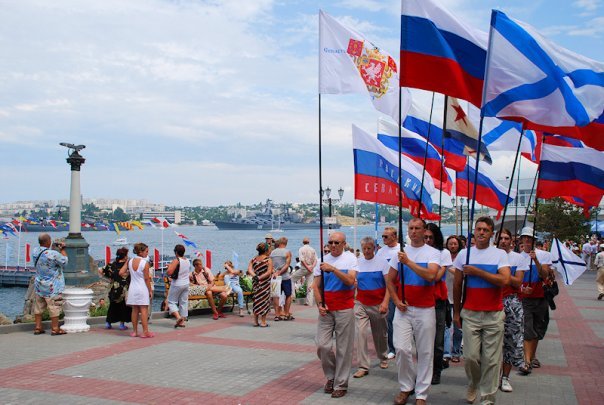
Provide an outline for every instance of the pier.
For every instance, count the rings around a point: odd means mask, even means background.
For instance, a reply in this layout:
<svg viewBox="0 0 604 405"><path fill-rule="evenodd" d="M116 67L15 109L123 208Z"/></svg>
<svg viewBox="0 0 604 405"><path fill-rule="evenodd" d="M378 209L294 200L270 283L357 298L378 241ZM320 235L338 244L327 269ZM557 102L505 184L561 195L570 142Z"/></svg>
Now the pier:
<svg viewBox="0 0 604 405"><path fill-rule="evenodd" d="M5 348L0 355L0 395L3 403L50 403L94 404L123 403L157 404L169 402L173 404L201 403L212 404L390 404L397 390L395 362L391 361L389 369L381 370L373 358L369 375L361 379L350 379L348 396L335 400L322 392L324 381L314 342L317 314L316 308L296 305L294 309L296 320L288 322L270 322L271 328L253 328L251 317L231 316L215 321L206 315L191 317L185 329L174 330L173 321L162 317L154 320L150 327L157 335L151 339L130 338L129 331L105 330L102 324L95 324L89 333L52 337L48 333L35 337L26 325L7 326L14 332L0 335L0 344ZM497 404L604 404L604 391L600 383L604 368L604 302L596 300L595 273L587 272L570 287L560 285L560 294L556 299L558 309L552 312L548 333L539 346L538 356L543 366L525 378L512 372L513 393L497 393ZM433 404L464 404L466 379L462 362L444 370L441 384L431 388L429 402Z"/></svg>

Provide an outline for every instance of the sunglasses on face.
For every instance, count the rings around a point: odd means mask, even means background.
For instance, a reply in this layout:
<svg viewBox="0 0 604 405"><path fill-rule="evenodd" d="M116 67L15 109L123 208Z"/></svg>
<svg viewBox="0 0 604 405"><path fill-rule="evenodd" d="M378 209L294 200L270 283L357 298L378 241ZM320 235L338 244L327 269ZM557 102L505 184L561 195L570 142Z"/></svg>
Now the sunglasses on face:
<svg viewBox="0 0 604 405"><path fill-rule="evenodd" d="M336 246L341 244L343 242L337 241L329 241L328 244L331 245L336 245Z"/></svg>

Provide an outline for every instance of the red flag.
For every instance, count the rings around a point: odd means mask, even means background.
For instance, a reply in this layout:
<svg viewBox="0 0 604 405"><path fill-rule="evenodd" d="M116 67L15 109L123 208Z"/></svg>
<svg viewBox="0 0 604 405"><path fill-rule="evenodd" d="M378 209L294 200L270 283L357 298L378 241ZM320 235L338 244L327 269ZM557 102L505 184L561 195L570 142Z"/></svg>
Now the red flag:
<svg viewBox="0 0 604 405"><path fill-rule="evenodd" d="M170 224L165 218L161 217L155 217L150 220L153 222L161 225L162 227L167 228L171 225Z"/></svg>
<svg viewBox="0 0 604 405"><path fill-rule="evenodd" d="M111 261L111 250L110 246L106 246L105 249L105 264L109 264Z"/></svg>
<svg viewBox="0 0 604 405"><path fill-rule="evenodd" d="M154 268L157 270L159 270L159 260L160 254L158 250L159 249L154 249Z"/></svg>
<svg viewBox="0 0 604 405"><path fill-rule="evenodd" d="M31 262L31 258L30 254L31 246L29 243L26 243L25 248L25 262L27 263Z"/></svg>
<svg viewBox="0 0 604 405"><path fill-rule="evenodd" d="M49 220L48 222L52 227L56 229L57 227L56 221L54 220Z"/></svg>
<svg viewBox="0 0 604 405"><path fill-rule="evenodd" d="M206 250L206 267L210 269L211 269L212 265L211 260L212 255L210 250Z"/></svg>

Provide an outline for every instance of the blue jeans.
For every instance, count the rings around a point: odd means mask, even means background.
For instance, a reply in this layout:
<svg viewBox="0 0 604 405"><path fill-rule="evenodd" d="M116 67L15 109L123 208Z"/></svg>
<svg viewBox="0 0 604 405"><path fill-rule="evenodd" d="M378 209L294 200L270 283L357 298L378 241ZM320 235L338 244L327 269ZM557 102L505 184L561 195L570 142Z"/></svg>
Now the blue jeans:
<svg viewBox="0 0 604 405"><path fill-rule="evenodd" d="M450 328L445 328L445 336L444 357L449 358L453 356L456 357L461 357L462 353L461 345L462 339L462 331L454 325Z"/></svg>
<svg viewBox="0 0 604 405"><path fill-rule="evenodd" d="M238 299L238 305L241 310L244 306L244 299L243 292L240 285L238 281L233 280L228 276L224 276L225 285L229 285L232 289L237 295Z"/></svg>

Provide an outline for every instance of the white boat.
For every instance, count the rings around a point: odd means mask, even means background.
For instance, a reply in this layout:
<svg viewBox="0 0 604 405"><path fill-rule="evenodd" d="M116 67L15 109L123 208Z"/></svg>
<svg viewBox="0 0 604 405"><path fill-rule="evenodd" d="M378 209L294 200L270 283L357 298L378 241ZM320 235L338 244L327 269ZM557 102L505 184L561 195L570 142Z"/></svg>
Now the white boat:
<svg viewBox="0 0 604 405"><path fill-rule="evenodd" d="M125 238L119 238L115 240L112 244L115 246L125 246L129 244L128 239L124 237Z"/></svg>

